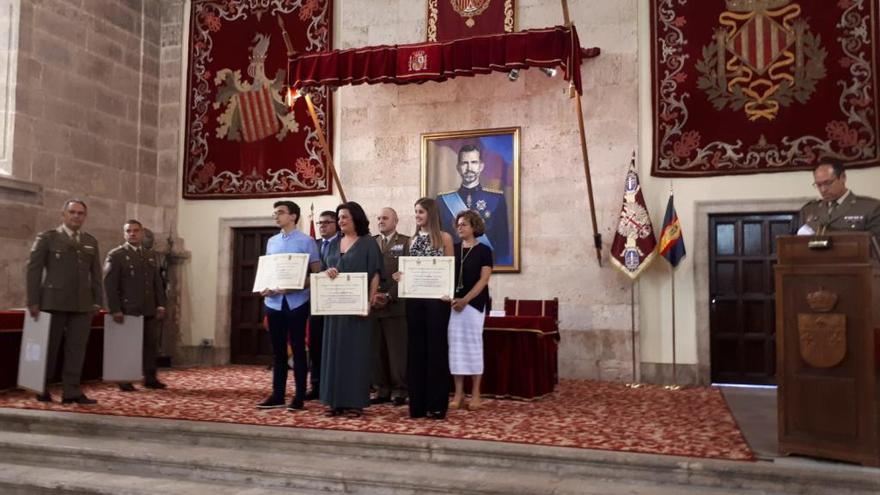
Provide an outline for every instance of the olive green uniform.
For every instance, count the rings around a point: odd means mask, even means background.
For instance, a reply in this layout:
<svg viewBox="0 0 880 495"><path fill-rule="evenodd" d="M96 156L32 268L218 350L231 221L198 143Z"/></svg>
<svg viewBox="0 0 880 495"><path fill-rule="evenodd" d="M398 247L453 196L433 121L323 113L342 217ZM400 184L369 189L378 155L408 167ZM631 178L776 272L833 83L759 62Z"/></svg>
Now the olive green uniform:
<svg viewBox="0 0 880 495"><path fill-rule="evenodd" d="M79 385L87 346L92 315L102 300L101 271L98 242L92 235L81 231L76 234L77 238L71 237L63 227L58 228L40 233L31 249L26 271L27 299L28 306L38 306L40 310L51 313L49 345L47 353L47 385L54 373L62 336L64 341L64 367L62 373L63 399L76 399L82 395Z"/></svg>

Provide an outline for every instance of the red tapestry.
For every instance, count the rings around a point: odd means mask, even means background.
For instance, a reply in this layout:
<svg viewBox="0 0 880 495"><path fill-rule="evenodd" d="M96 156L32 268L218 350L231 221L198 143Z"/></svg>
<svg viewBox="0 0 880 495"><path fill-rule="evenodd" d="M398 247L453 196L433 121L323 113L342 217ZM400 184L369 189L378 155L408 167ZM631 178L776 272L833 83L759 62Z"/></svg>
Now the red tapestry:
<svg viewBox="0 0 880 495"><path fill-rule="evenodd" d="M812 169L822 157L837 158L852 168L878 165L878 102L876 76L878 53L877 1L866 0L651 0L652 41L654 155L652 175L666 177L693 177Z"/></svg>
<svg viewBox="0 0 880 495"><path fill-rule="evenodd" d="M331 50L332 0L193 0L190 31L186 143L183 179L183 197L189 199L227 199L325 194L331 192L331 182L317 134L304 102L296 102L292 112L285 103L287 76L287 53L285 31L294 49L299 53ZM331 113L327 89L317 89L310 92L321 124L330 143Z"/></svg>
<svg viewBox="0 0 880 495"><path fill-rule="evenodd" d="M459 39L479 35L509 33L515 30L515 0L428 0L427 41L432 42Z"/></svg>

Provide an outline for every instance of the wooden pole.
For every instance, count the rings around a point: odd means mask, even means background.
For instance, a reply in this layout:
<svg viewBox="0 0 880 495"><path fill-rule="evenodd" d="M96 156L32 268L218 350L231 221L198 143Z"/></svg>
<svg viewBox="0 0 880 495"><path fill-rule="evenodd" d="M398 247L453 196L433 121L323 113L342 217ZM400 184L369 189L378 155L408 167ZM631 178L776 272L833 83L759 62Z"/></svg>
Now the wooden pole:
<svg viewBox="0 0 880 495"><path fill-rule="evenodd" d="M677 374L676 345L676 329L675 306L675 276L676 272L675 267L672 267L672 285L671 289L672 313L672 363L673 387L678 387Z"/></svg>
<svg viewBox="0 0 880 495"><path fill-rule="evenodd" d="M585 132L585 128L581 100L582 96L575 91L576 108L578 120L580 141L585 175L586 179L591 221L594 241L594 246L596 250L597 262L601 268L602 250L602 243L601 234L598 230L595 210L595 206L593 192Z"/></svg>
<svg viewBox="0 0 880 495"><path fill-rule="evenodd" d="M571 22L569 13L568 4L567 0L561 0L563 14L564 24L567 28L571 26Z"/></svg>
<svg viewBox="0 0 880 495"><path fill-rule="evenodd" d="M340 196L343 203L348 201L334 164L331 152L325 138L324 132L319 120L309 93L307 91L304 96L309 113L315 126L320 145L322 148L328 166L328 170L339 191Z"/></svg>
<svg viewBox="0 0 880 495"><path fill-rule="evenodd" d="M636 368L637 364L636 359L636 347L635 324L635 313L634 306L635 302L634 291L635 281L631 285L631 335L632 357L632 383L634 384L638 383L636 376Z"/></svg>

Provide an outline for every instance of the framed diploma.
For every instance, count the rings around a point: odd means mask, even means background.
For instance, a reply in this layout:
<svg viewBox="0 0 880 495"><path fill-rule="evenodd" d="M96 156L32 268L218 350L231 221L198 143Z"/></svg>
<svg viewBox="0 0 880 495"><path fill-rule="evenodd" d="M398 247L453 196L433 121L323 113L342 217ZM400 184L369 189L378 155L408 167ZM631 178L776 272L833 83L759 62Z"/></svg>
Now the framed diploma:
<svg viewBox="0 0 880 495"><path fill-rule="evenodd" d="M398 287L398 297L403 298L420 298L439 299L445 297L453 298L454 288L455 258L446 256L442 257L419 257L408 256L399 258L399 270L402 274Z"/></svg>
<svg viewBox="0 0 880 495"><path fill-rule="evenodd" d="M310 307L312 315L355 315L364 316L368 314L369 310L368 278L365 272L341 273L333 280L323 273L314 273L310 275L310 288L311 292Z"/></svg>
<svg viewBox="0 0 880 495"><path fill-rule="evenodd" d="M49 331L52 314L45 312L40 312L37 321L33 320L29 314L25 314L21 346L20 351L17 384L19 388L33 391L40 394L44 393L47 369L47 357L49 338Z"/></svg>
<svg viewBox="0 0 880 495"><path fill-rule="evenodd" d="M116 323L109 313L104 318L103 382L129 382L140 381L143 377L142 359L144 327L144 316L125 315L122 323Z"/></svg>
<svg viewBox="0 0 880 495"><path fill-rule="evenodd" d="M283 253L271 255L259 256L257 271L254 280L254 286L252 292L260 292L267 289L303 289L309 262L309 255L305 253Z"/></svg>

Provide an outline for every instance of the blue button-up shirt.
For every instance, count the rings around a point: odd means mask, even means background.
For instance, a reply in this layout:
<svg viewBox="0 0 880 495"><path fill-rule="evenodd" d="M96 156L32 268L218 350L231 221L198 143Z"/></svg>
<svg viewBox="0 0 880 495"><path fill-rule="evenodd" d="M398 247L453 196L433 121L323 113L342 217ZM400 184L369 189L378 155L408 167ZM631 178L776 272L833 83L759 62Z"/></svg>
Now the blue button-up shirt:
<svg viewBox="0 0 880 495"><path fill-rule="evenodd" d="M321 261L314 239L295 229L286 235L283 231L267 240L266 255L289 253L305 253L309 255L309 264ZM310 298L310 292L309 287L283 295L266 296L264 302L267 307L276 310L281 310L283 298L287 298L288 307L292 309L308 303Z"/></svg>

